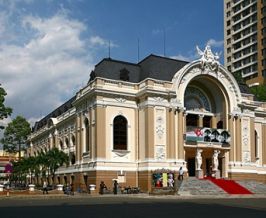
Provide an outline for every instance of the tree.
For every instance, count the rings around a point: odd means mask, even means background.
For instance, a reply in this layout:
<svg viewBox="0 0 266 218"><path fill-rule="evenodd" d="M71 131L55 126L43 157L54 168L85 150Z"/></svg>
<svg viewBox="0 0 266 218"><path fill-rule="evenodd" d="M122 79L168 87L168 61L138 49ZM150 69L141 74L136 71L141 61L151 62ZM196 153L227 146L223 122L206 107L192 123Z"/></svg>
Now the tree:
<svg viewBox="0 0 266 218"><path fill-rule="evenodd" d="M26 149L27 147L27 136L30 134L31 130L30 125L25 118L21 117L22 116L17 116L16 118L9 123L4 132L4 136L2 140L1 141L3 145L4 150L11 153L19 153L19 160L21 157L21 151Z"/></svg>
<svg viewBox="0 0 266 218"><path fill-rule="evenodd" d="M250 88L251 91L256 97L259 101L264 101L265 103L266 99L266 85L257 85L259 86L254 86Z"/></svg>
<svg viewBox="0 0 266 218"><path fill-rule="evenodd" d="M60 149L54 147L46 153L49 165L49 168L52 176L53 182L54 180L55 173L57 169L65 164L68 165L69 163L69 158L67 154L62 151L58 150Z"/></svg>
<svg viewBox="0 0 266 218"><path fill-rule="evenodd" d="M4 89L4 88L1 87L1 83L0 85L0 120L4 119L11 115L12 111L12 109L8 107L7 108L4 104L5 100L6 93L7 94ZM4 129L4 127L0 125L0 129Z"/></svg>

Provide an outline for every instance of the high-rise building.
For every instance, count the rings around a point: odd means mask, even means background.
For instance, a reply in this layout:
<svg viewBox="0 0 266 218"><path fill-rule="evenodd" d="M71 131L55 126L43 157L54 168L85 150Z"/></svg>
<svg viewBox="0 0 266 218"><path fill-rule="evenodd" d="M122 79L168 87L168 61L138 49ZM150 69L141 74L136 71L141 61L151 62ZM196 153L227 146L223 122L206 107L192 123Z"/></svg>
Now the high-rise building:
<svg viewBox="0 0 266 218"><path fill-rule="evenodd" d="M266 0L224 0L224 63L228 70L235 74L241 75L245 82L250 85L255 84L266 84Z"/></svg>

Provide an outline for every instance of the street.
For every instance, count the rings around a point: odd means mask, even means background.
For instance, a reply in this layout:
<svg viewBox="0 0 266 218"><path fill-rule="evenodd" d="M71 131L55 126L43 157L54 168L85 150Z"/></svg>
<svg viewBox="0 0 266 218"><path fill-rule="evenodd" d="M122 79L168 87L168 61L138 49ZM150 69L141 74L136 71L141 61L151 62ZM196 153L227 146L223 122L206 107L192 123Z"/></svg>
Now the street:
<svg viewBox="0 0 266 218"><path fill-rule="evenodd" d="M44 217L49 218L55 217L59 218L62 217L66 218L71 217L115 217L120 218L124 217L128 218L149 217L213 217L243 217L266 217L266 199L253 198L251 199L244 198L236 199L184 199L168 197L152 197L146 196L142 197L126 196L111 196L100 196L95 197L87 196L73 196L75 197L67 196L59 198L58 197L42 196L35 198L0 198L0 211L1 217L10 218L36 217L40 218Z"/></svg>

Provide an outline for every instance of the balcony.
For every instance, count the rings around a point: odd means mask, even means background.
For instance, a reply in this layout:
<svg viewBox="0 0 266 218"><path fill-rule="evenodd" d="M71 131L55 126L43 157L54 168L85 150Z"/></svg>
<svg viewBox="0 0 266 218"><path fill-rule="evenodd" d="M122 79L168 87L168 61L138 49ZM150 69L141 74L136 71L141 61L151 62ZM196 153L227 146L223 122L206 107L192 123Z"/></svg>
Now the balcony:
<svg viewBox="0 0 266 218"><path fill-rule="evenodd" d="M217 145L220 147L230 147L230 139L231 139L229 131L224 129L219 129L203 127L197 127L187 126L187 128L185 136L185 140L187 145L195 145L204 144L209 146L210 145Z"/></svg>

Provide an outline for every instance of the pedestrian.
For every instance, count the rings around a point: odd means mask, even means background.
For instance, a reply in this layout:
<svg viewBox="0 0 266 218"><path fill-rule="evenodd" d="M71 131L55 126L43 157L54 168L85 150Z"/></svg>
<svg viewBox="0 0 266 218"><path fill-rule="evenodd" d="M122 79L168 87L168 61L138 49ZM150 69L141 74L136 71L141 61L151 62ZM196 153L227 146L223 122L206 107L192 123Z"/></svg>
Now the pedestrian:
<svg viewBox="0 0 266 218"><path fill-rule="evenodd" d="M105 181L101 181L100 186L99 194L102 194L100 195L104 194L104 192L107 188L104 182Z"/></svg>
<svg viewBox="0 0 266 218"><path fill-rule="evenodd" d="M113 192L116 196L118 189L118 183L116 179L114 182Z"/></svg>
<svg viewBox="0 0 266 218"><path fill-rule="evenodd" d="M74 184L72 182L70 186L70 191L71 195L74 195Z"/></svg>
<svg viewBox="0 0 266 218"><path fill-rule="evenodd" d="M45 180L43 183L43 194L48 194L47 182Z"/></svg>
<svg viewBox="0 0 266 218"><path fill-rule="evenodd" d="M183 176L184 172L181 166L179 169L179 173L178 180L183 180Z"/></svg>

